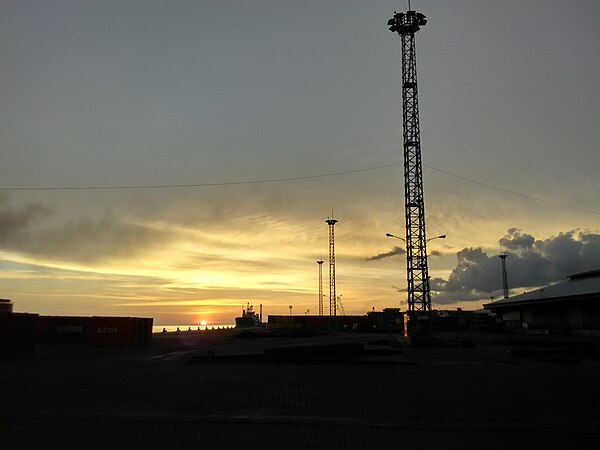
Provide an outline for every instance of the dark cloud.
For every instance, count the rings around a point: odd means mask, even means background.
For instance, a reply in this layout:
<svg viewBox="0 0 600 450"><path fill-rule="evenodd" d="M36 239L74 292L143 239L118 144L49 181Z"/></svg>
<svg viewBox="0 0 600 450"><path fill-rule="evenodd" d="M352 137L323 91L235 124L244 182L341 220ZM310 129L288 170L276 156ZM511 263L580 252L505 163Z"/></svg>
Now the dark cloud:
<svg viewBox="0 0 600 450"><path fill-rule="evenodd" d="M50 210L42 205L36 204L28 204L21 207L16 207L9 205L9 199L8 195L4 193L0 193L0 246L3 246L13 241L18 240L26 233L27 229L39 219L51 213Z"/></svg>
<svg viewBox="0 0 600 450"><path fill-rule="evenodd" d="M8 196L1 196L0 201L0 248L7 250L51 259L84 262L97 262L105 259L131 257L135 256L151 247L162 245L172 237L169 233L157 231L139 224L129 223L111 212L107 212L99 219L82 218L59 225L51 225L52 211L45 206L34 204L19 206L8 205Z"/></svg>
<svg viewBox="0 0 600 450"><path fill-rule="evenodd" d="M507 255L507 270L509 289L517 289L541 286L562 280L567 276L576 273L600 268L600 234L574 230L557 235L544 240L538 240L516 228L511 228L499 241ZM431 280L431 288L435 295L433 301L442 304L456 301L490 297L499 295L502 290L502 281L501 262L497 255L489 255L480 248L465 248L457 253L457 264L446 281L438 277Z"/></svg>
<svg viewBox="0 0 600 450"><path fill-rule="evenodd" d="M519 250L532 248L535 241L535 239L532 235L520 233L522 232L516 228L511 228L507 231L507 235L499 240L500 245L505 249L518 251Z"/></svg>
<svg viewBox="0 0 600 450"><path fill-rule="evenodd" d="M406 253L406 250L404 248L395 246L392 250L370 257L366 258L367 262L368 261L378 260L390 257L401 255ZM434 250L429 253L429 256L441 256L442 254L440 251Z"/></svg>
<svg viewBox="0 0 600 450"><path fill-rule="evenodd" d="M403 248L399 247L394 247L393 249L387 252L381 253L377 255L370 257L365 260L369 261L378 260L403 254L407 252Z"/></svg>
<svg viewBox="0 0 600 450"><path fill-rule="evenodd" d="M37 254L43 254L49 257L56 256L62 259L70 259L91 262L107 259L126 258L135 256L153 247L163 244L169 237L168 233L158 232L142 225L129 223L122 220L113 213L106 213L101 218L95 219L84 218L69 222L60 228L39 233L35 250Z"/></svg>

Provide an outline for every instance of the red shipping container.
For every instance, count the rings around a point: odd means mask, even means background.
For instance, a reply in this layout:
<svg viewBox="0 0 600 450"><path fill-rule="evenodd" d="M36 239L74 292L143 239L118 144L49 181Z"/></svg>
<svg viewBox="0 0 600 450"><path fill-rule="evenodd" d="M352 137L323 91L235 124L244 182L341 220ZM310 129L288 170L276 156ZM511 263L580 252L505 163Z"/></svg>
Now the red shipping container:
<svg viewBox="0 0 600 450"><path fill-rule="evenodd" d="M152 329L153 319L130 317L107 317L93 316L92 320L90 334L90 345L103 346L124 347L149 343L152 335Z"/></svg>
<svg viewBox="0 0 600 450"><path fill-rule="evenodd" d="M127 317L107 317L93 316L90 337L90 344L97 346L104 346L123 347L135 345L135 319Z"/></svg>
<svg viewBox="0 0 600 450"><path fill-rule="evenodd" d="M38 320L37 333L37 342L69 343L73 344L78 343L87 343L89 340L89 335L92 317L68 316L40 316Z"/></svg>

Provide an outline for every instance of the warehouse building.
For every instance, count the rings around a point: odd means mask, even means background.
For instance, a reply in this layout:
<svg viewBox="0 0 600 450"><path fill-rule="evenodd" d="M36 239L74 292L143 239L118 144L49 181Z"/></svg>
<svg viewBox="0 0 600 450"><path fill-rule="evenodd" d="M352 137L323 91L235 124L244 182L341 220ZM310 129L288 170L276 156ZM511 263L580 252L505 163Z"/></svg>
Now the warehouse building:
<svg viewBox="0 0 600 450"><path fill-rule="evenodd" d="M6 299L0 298L0 314L5 313L12 313L13 311L13 304L10 299Z"/></svg>
<svg viewBox="0 0 600 450"><path fill-rule="evenodd" d="M569 276L567 281L562 282L484 305L485 308L496 314L502 321L506 330L535 330L539 332L558 333L581 335L600 335L600 270L594 270Z"/></svg>

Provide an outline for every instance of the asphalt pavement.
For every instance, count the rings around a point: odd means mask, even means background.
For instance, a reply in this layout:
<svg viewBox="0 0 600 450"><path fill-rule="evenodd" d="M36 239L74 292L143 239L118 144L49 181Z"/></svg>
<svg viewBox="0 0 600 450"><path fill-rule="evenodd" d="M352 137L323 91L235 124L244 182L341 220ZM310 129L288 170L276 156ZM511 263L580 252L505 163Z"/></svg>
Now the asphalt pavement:
<svg viewBox="0 0 600 450"><path fill-rule="evenodd" d="M451 346L440 348L401 347L397 335L362 335L342 334L312 337L236 338L229 333L189 333L157 335L149 346L130 348L91 348L84 345L41 345L34 355L0 361L0 448L13 449L215 448L220 449L309 449L600 448L599 396L600 362L593 358L555 353L546 346L537 358L535 352L517 354L504 336L475 336L476 347ZM359 343L372 353L353 359L326 358L318 361L264 361L250 357L273 348L340 344ZM220 355L233 356L219 360ZM234 355L245 355L237 361Z"/></svg>

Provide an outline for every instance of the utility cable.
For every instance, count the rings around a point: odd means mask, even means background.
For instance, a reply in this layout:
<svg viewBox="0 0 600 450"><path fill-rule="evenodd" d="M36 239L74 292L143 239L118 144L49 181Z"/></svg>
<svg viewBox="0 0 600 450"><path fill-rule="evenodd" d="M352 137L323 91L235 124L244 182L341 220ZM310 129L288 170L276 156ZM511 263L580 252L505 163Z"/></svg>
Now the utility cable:
<svg viewBox="0 0 600 450"><path fill-rule="evenodd" d="M0 191L66 191L105 190L132 190L157 189L193 188L243 185L273 183L296 181L324 178L353 174L383 169L403 165L403 161L389 164L359 169L313 175L253 180L246 180L225 182L203 183L169 184L143 185L121 185L99 186L61 186L53 187L49 186L9 187L0 187ZM428 169L493 189L532 200L556 206L570 209L591 214L600 215L599 211L590 210L573 206L536 197L490 184L431 166L424 164L422 165Z"/></svg>
<svg viewBox="0 0 600 450"><path fill-rule="evenodd" d="M571 209L579 211L593 214L600 215L600 212L572 206L548 200L536 197L530 195L507 189L503 188L483 182L459 175L440 169L430 166L424 164L424 166L432 170L461 179L467 181L494 189L504 192L523 197L533 200L545 203L552 205Z"/></svg>
<svg viewBox="0 0 600 450"><path fill-rule="evenodd" d="M123 185L103 186L47 187L0 187L0 191L38 191L61 190L110 190L143 189L185 188L220 186L239 185L284 182L313 179L322 178L345 175L370 171L402 165L402 162L389 164L367 168L322 174L292 177L254 180L249 180L225 182L204 183L182 184L143 185Z"/></svg>

